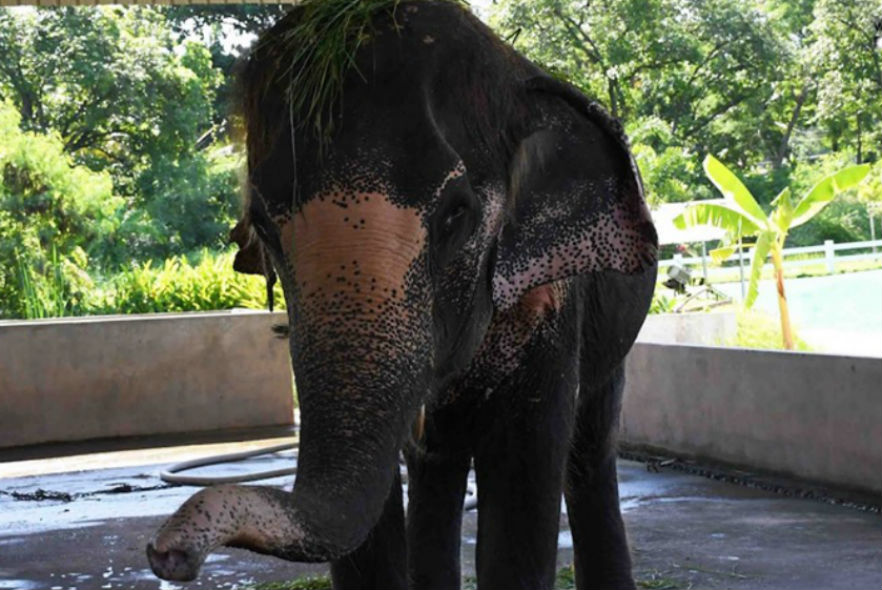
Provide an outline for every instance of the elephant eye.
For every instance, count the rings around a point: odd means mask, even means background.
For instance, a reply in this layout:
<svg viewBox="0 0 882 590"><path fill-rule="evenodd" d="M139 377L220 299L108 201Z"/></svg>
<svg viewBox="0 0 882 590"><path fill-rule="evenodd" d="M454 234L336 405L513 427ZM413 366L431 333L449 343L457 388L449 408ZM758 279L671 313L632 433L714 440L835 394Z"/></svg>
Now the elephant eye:
<svg viewBox="0 0 882 590"><path fill-rule="evenodd" d="M480 216L480 207L474 195L468 190L461 190L451 192L441 205L434 218L432 225L435 238L434 242L438 265L443 266L450 260L469 239L473 234Z"/></svg>
<svg viewBox="0 0 882 590"><path fill-rule="evenodd" d="M463 203L459 203L451 210L446 214L442 222L442 231L446 234L452 233L456 228L457 224L461 221L468 211L468 207Z"/></svg>

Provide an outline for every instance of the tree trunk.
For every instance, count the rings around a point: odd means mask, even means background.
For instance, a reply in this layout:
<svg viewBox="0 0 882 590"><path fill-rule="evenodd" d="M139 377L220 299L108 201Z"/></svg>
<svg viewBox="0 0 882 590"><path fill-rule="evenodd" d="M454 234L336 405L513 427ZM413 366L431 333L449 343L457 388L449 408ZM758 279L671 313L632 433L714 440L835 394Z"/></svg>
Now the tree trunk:
<svg viewBox="0 0 882 590"><path fill-rule="evenodd" d="M607 79L609 102L610 100L610 111L611 115L615 118L619 118L619 108L614 80L610 78Z"/></svg>
<svg viewBox="0 0 882 590"><path fill-rule="evenodd" d="M773 262L775 268L779 310L782 332L783 344L786 350L794 350L792 330L783 279L783 270L782 249L783 243L779 244L775 243L771 250Z"/></svg>
<svg viewBox="0 0 882 590"><path fill-rule="evenodd" d="M861 164L863 160L862 139L862 126L861 113L856 114L857 143L856 158L856 164Z"/></svg>
<svg viewBox="0 0 882 590"><path fill-rule="evenodd" d="M777 170L782 166L783 162L789 151L789 142L798 119L803 105L808 94L806 88L803 88L796 97L796 103L784 135L781 140L779 147L773 161L773 168Z"/></svg>

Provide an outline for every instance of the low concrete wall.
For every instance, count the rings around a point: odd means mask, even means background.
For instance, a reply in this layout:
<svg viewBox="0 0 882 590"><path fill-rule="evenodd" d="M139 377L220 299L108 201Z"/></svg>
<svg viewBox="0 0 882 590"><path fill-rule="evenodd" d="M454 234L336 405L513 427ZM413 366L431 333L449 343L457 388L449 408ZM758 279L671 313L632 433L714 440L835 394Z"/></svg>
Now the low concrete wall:
<svg viewBox="0 0 882 590"><path fill-rule="evenodd" d="M261 312L214 312L204 313L104 317L0 323L0 447L95 438L285 424L293 421L293 388L286 340L274 338L270 325L286 321L284 314Z"/></svg>
<svg viewBox="0 0 882 590"><path fill-rule="evenodd" d="M638 335L637 341L671 344L697 344L711 346L720 346L737 335L737 327L736 314L732 312L697 312L695 313L673 313L648 315Z"/></svg>
<svg viewBox="0 0 882 590"><path fill-rule="evenodd" d="M637 343L630 354L626 366L627 376L622 422L623 441L677 454L763 469L838 486L882 493L882 359L739 349Z"/></svg>

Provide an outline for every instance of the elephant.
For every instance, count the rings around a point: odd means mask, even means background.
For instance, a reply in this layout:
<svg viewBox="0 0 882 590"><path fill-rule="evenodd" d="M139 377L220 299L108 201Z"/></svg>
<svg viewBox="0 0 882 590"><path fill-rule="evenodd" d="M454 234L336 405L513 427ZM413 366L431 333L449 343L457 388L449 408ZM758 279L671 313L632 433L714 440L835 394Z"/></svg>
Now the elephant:
<svg viewBox="0 0 882 590"><path fill-rule="evenodd" d="M622 125L571 85L546 73L506 44L459 2L440 0L373 0L367 23L346 38L358 38L337 70L312 49L301 25L326 7L359 3L306 0L261 36L242 69L242 110L247 146L247 200L239 230L238 270L259 272L282 285L289 323L289 346L301 412L298 472L292 491L256 486L222 485L198 491L165 522L146 547L154 574L169 580L194 580L207 554L221 546L239 547L293 561L330 562L334 588L460 588L463 501L470 469L474 468L478 492L477 579L480 588L552 588L563 495L573 536L576 584L580 588L633 588L629 549L619 505L615 445L624 381L624 360L648 311L657 274L657 237ZM312 94L289 83L301 67L340 76L336 91ZM406 459L408 500L405 515L400 457ZM324 97L315 111L309 96Z"/></svg>

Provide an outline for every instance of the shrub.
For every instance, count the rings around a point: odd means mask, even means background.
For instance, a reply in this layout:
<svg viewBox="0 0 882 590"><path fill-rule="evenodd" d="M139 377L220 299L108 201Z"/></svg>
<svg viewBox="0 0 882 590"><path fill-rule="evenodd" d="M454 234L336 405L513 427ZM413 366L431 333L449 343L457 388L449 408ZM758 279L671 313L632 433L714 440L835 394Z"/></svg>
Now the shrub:
<svg viewBox="0 0 882 590"><path fill-rule="evenodd" d="M735 337L723 343L726 346L746 348L777 350L784 349L781 337L780 325L774 317L755 309L749 309L739 306L736 312L737 333ZM805 351L812 351L811 347L794 333L794 350Z"/></svg>
<svg viewBox="0 0 882 590"><path fill-rule="evenodd" d="M261 309L266 307L265 281L259 277L234 272L232 266L233 252L214 254L208 251L202 251L196 264L192 264L186 256L172 257L157 267L151 263L137 264L110 278L105 285L104 300L100 307L100 313L138 313L200 311L230 309L238 307ZM278 303L284 301L278 289L275 298Z"/></svg>
<svg viewBox="0 0 882 590"><path fill-rule="evenodd" d="M75 314L91 284L86 271L93 252L101 249L104 241L111 239L119 224L118 213L124 203L114 196L109 175L75 165L64 152L60 139L56 136L21 131L19 113L7 103L0 102L0 317L39 317Z"/></svg>

